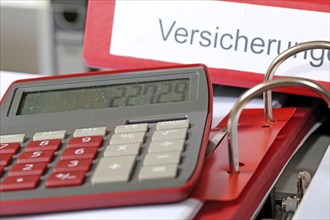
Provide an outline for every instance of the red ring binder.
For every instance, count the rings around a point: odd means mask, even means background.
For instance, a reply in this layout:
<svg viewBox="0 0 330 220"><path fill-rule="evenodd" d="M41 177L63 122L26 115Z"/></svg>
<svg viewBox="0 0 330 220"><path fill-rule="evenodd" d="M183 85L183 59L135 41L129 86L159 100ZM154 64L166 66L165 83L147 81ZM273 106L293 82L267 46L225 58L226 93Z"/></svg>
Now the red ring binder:
<svg viewBox="0 0 330 220"><path fill-rule="evenodd" d="M229 116L227 125L228 137L229 156L230 168L230 173L239 173L239 164L237 136L237 131L239 116L247 102L261 93L276 88L287 86L298 86L308 88L314 91L320 95L323 100L327 103L330 109L330 94L327 89L315 82L307 79L294 77L286 77L262 83L248 90L243 94L241 95L232 109Z"/></svg>
<svg viewBox="0 0 330 220"><path fill-rule="evenodd" d="M258 208L268 194L274 182L287 162L298 148L300 143L317 120L321 109L318 100L306 99L304 103L296 103L293 108L278 108L274 109L274 122L270 123L264 120L264 109L241 109L249 99L254 97L269 89L276 88L282 86L297 86L306 87L318 93L330 108L330 94L325 88L314 81L301 78L287 77L263 83L251 89L241 96L237 102L239 106L234 107L234 111L228 116L217 126L217 130L227 127L228 136L232 135L232 129L238 129L240 135L229 138L222 138L219 144L212 152L205 162L202 174L198 185L192 197L202 200L204 204L195 219L251 219L255 215ZM233 140L236 139L236 143L231 143L231 147L237 146L236 152L240 152L240 157L236 156L232 161L236 160L236 164L232 164L231 167L239 166L239 172L228 172L229 167L227 158L230 154L228 145L229 139ZM232 122L228 123L228 120L238 120L239 113L242 113L239 122L239 126Z"/></svg>

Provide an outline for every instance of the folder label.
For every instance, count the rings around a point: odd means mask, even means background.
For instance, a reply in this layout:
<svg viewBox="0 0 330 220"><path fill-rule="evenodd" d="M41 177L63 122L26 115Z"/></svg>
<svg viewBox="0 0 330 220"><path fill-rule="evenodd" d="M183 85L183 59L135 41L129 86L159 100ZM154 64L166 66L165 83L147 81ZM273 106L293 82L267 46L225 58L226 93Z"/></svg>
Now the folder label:
<svg viewBox="0 0 330 220"><path fill-rule="evenodd" d="M116 1L110 49L109 54L114 55L178 63L203 63L212 68L229 69L264 74L270 62L281 52L298 43L311 40L330 40L330 26L329 13L249 4L218 1ZM277 75L285 75L305 77L328 82L329 78L329 68L330 52L326 50L311 50L297 55L281 66Z"/></svg>

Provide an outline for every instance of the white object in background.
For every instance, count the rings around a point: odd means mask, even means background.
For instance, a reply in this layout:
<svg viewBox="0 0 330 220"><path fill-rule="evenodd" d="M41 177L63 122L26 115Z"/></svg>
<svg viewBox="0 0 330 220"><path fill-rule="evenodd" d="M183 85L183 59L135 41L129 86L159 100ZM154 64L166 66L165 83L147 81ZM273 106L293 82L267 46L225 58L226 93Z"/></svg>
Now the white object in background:
<svg viewBox="0 0 330 220"><path fill-rule="evenodd" d="M154 60L177 63L202 63L211 68L236 70L264 74L269 64L279 53L300 42L315 40L330 40L330 24L329 13L309 10L300 10L296 9L226 1L172 1L168 0L156 1L132 1L118 0L115 5L111 41L109 48L109 54L120 56ZM279 68L277 75L302 77L329 82L329 62L326 51L313 50L298 54L291 58Z"/></svg>
<svg viewBox="0 0 330 220"><path fill-rule="evenodd" d="M48 1L32 0L28 1L2 0L0 2L0 25L1 29L0 34L0 69L8 71L44 74L54 74L53 61L53 51L52 24L50 14L50 2Z"/></svg>
<svg viewBox="0 0 330 220"><path fill-rule="evenodd" d="M314 175L312 180L304 195L302 200L298 207L298 208L293 217L293 219L298 220L307 219L305 220L312 219L330 219L330 210L329 212L330 202L329 198L330 194L330 187L329 183L330 175L329 171L330 163L330 144L315 174Z"/></svg>
<svg viewBox="0 0 330 220"><path fill-rule="evenodd" d="M55 46L54 52L55 58L55 68L56 74L74 73L81 72L85 72L89 70L85 65L83 59L83 47L84 29L86 14L87 4L87 0L78 0L80 1L68 0L65 1L61 0L53 0L51 5L52 15L54 23L53 33Z"/></svg>
<svg viewBox="0 0 330 220"><path fill-rule="evenodd" d="M0 98L1 100L6 91L13 82L17 80L31 78L41 77L40 75L34 74L29 74L10 72L4 71L0 71Z"/></svg>
<svg viewBox="0 0 330 220"><path fill-rule="evenodd" d="M212 127L215 127L218 123L222 121L224 117L228 114L234 105L238 97L246 91L246 89L217 85L212 88L214 88L213 109L213 114ZM274 108L278 108L282 106L285 102L287 99L287 95L283 94L275 93L273 93L273 101L272 105ZM245 108L263 108L263 100L261 96L252 100L247 104Z"/></svg>
<svg viewBox="0 0 330 220"><path fill-rule="evenodd" d="M128 220L137 219L152 220L156 219L163 220L176 220L192 219L197 213L202 206L203 203L199 200L190 198L182 202L163 205L156 205L144 206L130 207L103 209L96 210L78 211L61 213L24 216L1 218L3 220L58 220L77 219L82 220L89 219L107 219Z"/></svg>

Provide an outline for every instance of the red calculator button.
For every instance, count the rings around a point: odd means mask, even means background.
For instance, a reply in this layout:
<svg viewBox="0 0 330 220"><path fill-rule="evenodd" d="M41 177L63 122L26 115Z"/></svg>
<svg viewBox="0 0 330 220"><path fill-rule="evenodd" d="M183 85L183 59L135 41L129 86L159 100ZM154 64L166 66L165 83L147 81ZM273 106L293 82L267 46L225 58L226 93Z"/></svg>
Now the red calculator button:
<svg viewBox="0 0 330 220"><path fill-rule="evenodd" d="M54 172L59 172L78 171L89 171L92 163L92 159L75 159L71 160L62 160L58 162L54 168Z"/></svg>
<svg viewBox="0 0 330 220"><path fill-rule="evenodd" d="M47 167L47 163L28 163L24 164L15 164L10 170L8 174L8 176L24 176L33 175L37 175L41 176L45 171Z"/></svg>
<svg viewBox="0 0 330 220"><path fill-rule="evenodd" d="M21 146L20 147L20 143L4 143L0 144L0 154L16 154L19 150Z"/></svg>
<svg viewBox="0 0 330 220"><path fill-rule="evenodd" d="M51 174L48 178L46 182L46 188L58 187L73 186L81 185L83 183L85 175L85 172L79 171L75 172L60 172Z"/></svg>
<svg viewBox="0 0 330 220"><path fill-rule="evenodd" d="M39 177L41 176L17 176L19 177L12 176L8 176L0 185L0 191L20 190L35 189L39 181Z"/></svg>
<svg viewBox="0 0 330 220"><path fill-rule="evenodd" d="M32 141L30 142L25 149L26 152L35 151L52 150L54 151L58 150L62 143L60 139L53 139L55 140L50 140Z"/></svg>
<svg viewBox="0 0 330 220"><path fill-rule="evenodd" d="M72 148L87 147L97 147L97 148L101 146L103 142L103 137L101 136L88 136L84 137L79 137L73 138L69 141L68 146L68 148Z"/></svg>
<svg viewBox="0 0 330 220"><path fill-rule="evenodd" d="M5 166L9 165L12 159L12 155L14 154L0 154L0 166Z"/></svg>
<svg viewBox="0 0 330 220"><path fill-rule="evenodd" d="M87 148L73 148L65 149L61 156L61 160L65 160L80 159L91 159L95 158L95 157L97 153L98 148L96 147L89 147Z"/></svg>
<svg viewBox="0 0 330 220"><path fill-rule="evenodd" d="M23 152L18 158L16 162L17 163L19 164L32 163L50 162L53 158L54 154L54 151L32 151L30 152Z"/></svg>
<svg viewBox="0 0 330 220"><path fill-rule="evenodd" d="M1 177L4 171L4 167L2 166L0 166L0 177Z"/></svg>

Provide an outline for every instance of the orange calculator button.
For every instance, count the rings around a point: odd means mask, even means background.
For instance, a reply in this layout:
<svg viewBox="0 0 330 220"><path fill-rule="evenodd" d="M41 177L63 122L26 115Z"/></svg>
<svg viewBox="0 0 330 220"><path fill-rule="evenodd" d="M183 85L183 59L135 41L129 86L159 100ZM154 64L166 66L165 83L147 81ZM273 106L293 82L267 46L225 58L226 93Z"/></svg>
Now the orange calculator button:
<svg viewBox="0 0 330 220"><path fill-rule="evenodd" d="M85 175L85 172L81 171L76 171L78 172L60 172L51 174L48 178L46 182L46 188L58 187L73 186L81 185L83 183Z"/></svg>
<svg viewBox="0 0 330 220"><path fill-rule="evenodd" d="M88 136L84 137L79 137L73 138L69 141L68 146L68 148L72 148L87 147L100 147L103 142L103 137L101 136Z"/></svg>
<svg viewBox="0 0 330 220"><path fill-rule="evenodd" d="M54 168L54 172L60 172L77 171L89 171L91 167L92 161L92 159L73 159L71 160L62 160L58 162Z"/></svg>
<svg viewBox="0 0 330 220"><path fill-rule="evenodd" d="M4 179L4 180L0 185L0 191L23 190L32 189L36 188L37 185L39 181L40 176L36 175L34 176L10 176Z"/></svg>
<svg viewBox="0 0 330 220"><path fill-rule="evenodd" d="M10 170L8 174L10 176L22 176L35 175L39 175L41 176L45 171L47 167L47 163L28 163L24 164L15 164Z"/></svg>
<svg viewBox="0 0 330 220"><path fill-rule="evenodd" d="M54 151L32 151L30 152L25 152L21 153L16 162L16 163L20 164L29 163L36 163L45 162L49 162L53 159L54 153Z"/></svg>
<svg viewBox="0 0 330 220"><path fill-rule="evenodd" d="M4 143L0 144L0 154L16 154L20 148L20 143Z"/></svg>
<svg viewBox="0 0 330 220"><path fill-rule="evenodd" d="M60 139L53 139L55 140L50 140L32 141L30 142L25 149L26 152L35 151L52 150L54 151L58 150L62 143Z"/></svg>

